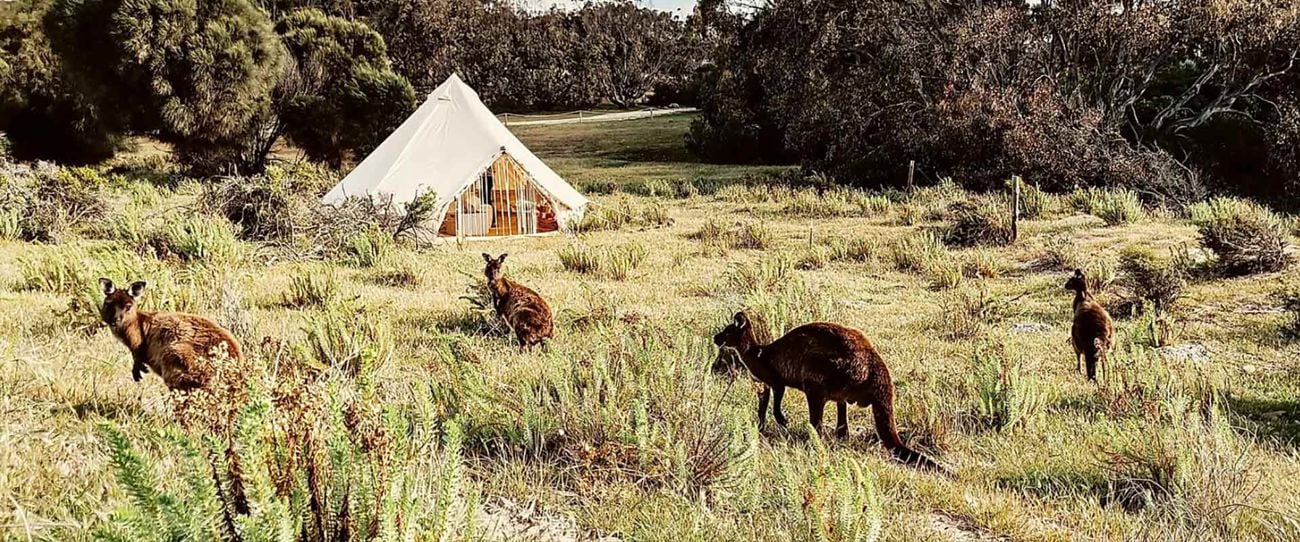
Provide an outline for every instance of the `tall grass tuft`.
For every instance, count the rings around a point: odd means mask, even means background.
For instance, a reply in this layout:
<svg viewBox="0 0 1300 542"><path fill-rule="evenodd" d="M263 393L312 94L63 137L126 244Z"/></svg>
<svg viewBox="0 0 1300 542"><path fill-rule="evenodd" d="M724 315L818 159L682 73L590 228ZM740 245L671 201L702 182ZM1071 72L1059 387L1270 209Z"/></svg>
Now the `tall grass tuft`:
<svg viewBox="0 0 1300 542"><path fill-rule="evenodd" d="M829 542L873 542L879 540L883 532L883 505L872 478L858 461L831 459L814 434L815 449L819 450L819 458L811 460L811 466L781 463L781 494L787 509L800 511L803 519L802 527L808 539Z"/></svg>
<svg viewBox="0 0 1300 542"><path fill-rule="evenodd" d="M1285 333L1290 337L1294 339L1300 339L1300 282L1292 282L1285 285L1275 294L1280 301L1286 320L1283 327Z"/></svg>
<svg viewBox="0 0 1300 542"><path fill-rule="evenodd" d="M592 274L618 281L624 281L631 277L648 256L648 252L643 245L633 242L611 247L596 247L579 243L570 244L560 249L557 254L565 270L584 274Z"/></svg>
<svg viewBox="0 0 1300 542"><path fill-rule="evenodd" d="M372 268L389 258L394 249L395 241L390 233L382 230L377 225L373 225L367 229L352 236L348 241L347 254L349 262L359 267L366 268Z"/></svg>
<svg viewBox="0 0 1300 542"><path fill-rule="evenodd" d="M936 234L928 232L922 232L898 239L891 243L889 249L891 259L895 268L900 271L919 273L926 273L938 262L949 259L950 255L946 247Z"/></svg>
<svg viewBox="0 0 1300 542"><path fill-rule="evenodd" d="M1005 430L1030 425L1043 409L1046 401L1041 388L1024 373L1020 353L1006 343L986 343L979 346L971 356L970 384L978 401L976 409L984 423L999 430Z"/></svg>
<svg viewBox="0 0 1300 542"><path fill-rule="evenodd" d="M283 304L287 307L298 309L329 306L339 299L339 290L337 278L333 271L323 266L312 266L290 277L289 288L282 298Z"/></svg>
<svg viewBox="0 0 1300 542"><path fill-rule="evenodd" d="M949 245L962 247L985 246L1003 246L1011 244L1014 240L1010 217L1011 211L1009 204L1001 198L981 198L977 200L957 202L948 211L951 223L944 236L944 242Z"/></svg>

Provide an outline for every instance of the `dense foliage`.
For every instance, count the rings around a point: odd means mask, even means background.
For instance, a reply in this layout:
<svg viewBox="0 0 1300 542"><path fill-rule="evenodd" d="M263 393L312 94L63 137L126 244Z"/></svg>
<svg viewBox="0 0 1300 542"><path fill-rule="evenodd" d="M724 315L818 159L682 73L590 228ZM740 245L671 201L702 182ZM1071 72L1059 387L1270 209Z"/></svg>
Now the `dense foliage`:
<svg viewBox="0 0 1300 542"><path fill-rule="evenodd" d="M1297 51L1300 47L1300 6L1286 0L1143 2L1074 1L1070 2L926 2L910 0L778 0L758 10L727 48L703 95L704 114L688 139L695 151L715 159L766 162L788 158L860 185L898 184L905 179L908 161L915 158L924 177L951 176L970 186L989 187L1016 173L1049 190L1082 185L1127 185L1149 198L1197 199L1201 178L1275 197L1282 181L1295 186L1298 172L1289 145L1296 139L1294 108Z"/></svg>
<svg viewBox="0 0 1300 542"><path fill-rule="evenodd" d="M372 150L413 110L415 96L410 84L390 69L383 39L364 24L326 15L314 8L292 12L277 24L276 29L295 63L295 69L279 106L287 137L313 160L325 162L334 167L341 166L347 150L364 154Z"/></svg>

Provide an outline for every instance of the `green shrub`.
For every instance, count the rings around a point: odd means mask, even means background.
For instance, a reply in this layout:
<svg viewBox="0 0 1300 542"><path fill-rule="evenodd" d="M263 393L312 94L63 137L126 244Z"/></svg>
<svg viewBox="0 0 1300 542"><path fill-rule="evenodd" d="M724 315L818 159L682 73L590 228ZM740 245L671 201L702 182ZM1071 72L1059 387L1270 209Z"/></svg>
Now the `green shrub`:
<svg viewBox="0 0 1300 542"><path fill-rule="evenodd" d="M17 225L6 224L6 237L19 237L28 241L59 242L68 235L95 225L106 217L109 208L106 190L107 181L97 170L85 167L61 168L49 165L40 165L31 169L22 169L13 174L0 175L0 211L5 217L6 222L12 222L16 219Z"/></svg>
<svg viewBox="0 0 1300 542"><path fill-rule="evenodd" d="M1181 252L1182 256L1163 261L1159 259L1147 248L1135 246L1130 246L1123 251L1120 258L1118 272L1124 283L1137 298L1152 304L1157 313L1162 313L1173 307L1182 294L1190 271L1185 251Z"/></svg>
<svg viewBox="0 0 1300 542"><path fill-rule="evenodd" d="M1045 406L1046 399L1036 383L1025 375L1020 354L1005 343L987 343L978 347L971 358L970 380L977 399L976 409L984 423L999 430L1004 430L1031 424Z"/></svg>
<svg viewBox="0 0 1300 542"><path fill-rule="evenodd" d="M831 260L836 261L867 262L872 260L880 253L881 248L874 238L864 237L845 238L841 237L829 237L822 242L829 248Z"/></svg>
<svg viewBox="0 0 1300 542"><path fill-rule="evenodd" d="M1011 209L999 200L982 199L977 201L965 201L954 204L949 211L951 223L944 235L944 242L949 245L965 247L980 246L1006 246L1014 241L1010 218Z"/></svg>
<svg viewBox="0 0 1300 542"><path fill-rule="evenodd" d="M386 320L367 311L352 307L339 307L326 310L318 314L308 316L306 323L306 349L309 359L322 366L332 368L353 376L372 377L391 361L394 355L394 346L389 326Z"/></svg>
<svg viewBox="0 0 1300 542"><path fill-rule="evenodd" d="M960 286L965 276L963 270L962 264L954 259L950 258L934 262L930 267L928 271L931 288L937 290L946 290L955 288Z"/></svg>
<svg viewBox="0 0 1300 542"><path fill-rule="evenodd" d="M1074 242L1066 236L1057 234L1046 237L1042 244L1041 250L1032 262L1032 266L1037 269L1047 271L1070 271L1083 267L1084 260Z"/></svg>
<svg viewBox="0 0 1300 542"><path fill-rule="evenodd" d="M927 273L936 263L951 258L948 250L938 236L929 232L922 232L897 239L889 245L890 259L897 270L906 272Z"/></svg>
<svg viewBox="0 0 1300 542"><path fill-rule="evenodd" d="M775 237L771 230L762 222L747 222L739 224L729 240L730 247L736 249L744 249L761 250L769 248L775 243Z"/></svg>
<svg viewBox="0 0 1300 542"><path fill-rule="evenodd" d="M373 224L370 228L351 237L348 247L348 255L350 263L359 267L368 268L374 267L389 257L393 250L395 242L391 234L381 230Z"/></svg>
<svg viewBox="0 0 1300 542"><path fill-rule="evenodd" d="M941 309L936 318L931 321L931 327L947 338L956 340L973 338L981 335L991 325L1001 321L1009 310L1009 302L1004 298L990 294L984 287L962 288L943 295L940 304Z"/></svg>
<svg viewBox="0 0 1300 542"><path fill-rule="evenodd" d="M1147 215L1140 200L1135 192L1125 189L1118 190L1101 192L1102 196L1094 205L1093 213L1110 226L1122 225L1139 221Z"/></svg>
<svg viewBox="0 0 1300 542"><path fill-rule="evenodd" d="M1286 253L1289 241L1285 224L1277 214L1257 204L1230 198L1218 198L1190 206L1188 210L1193 222L1199 229L1201 244L1216 255L1220 269L1226 274L1236 276L1281 271L1292 263L1291 257Z"/></svg>
<svg viewBox="0 0 1300 542"><path fill-rule="evenodd" d="M285 306L293 308L326 307L332 305L339 297L339 291L337 279L333 271L325 266L313 266L291 276L288 291L284 294L282 301Z"/></svg>
<svg viewBox="0 0 1300 542"><path fill-rule="evenodd" d="M176 258L185 262L200 262L218 264L228 264L237 262L242 254L242 247L230 222L225 219L203 215L189 215L180 217L169 217L156 229L145 236L146 246L158 257L163 259Z"/></svg>
<svg viewBox="0 0 1300 542"><path fill-rule="evenodd" d="M807 539L829 542L873 542L881 538L884 528L882 503L871 477L857 460L830 459L823 446L817 446L821 457L807 462L782 462L781 467L781 493L786 509L802 511L803 526Z"/></svg>
<svg viewBox="0 0 1300 542"><path fill-rule="evenodd" d="M1284 330L1290 337L1300 339L1300 283L1294 282L1283 286L1276 294L1279 299L1287 320L1284 325Z"/></svg>

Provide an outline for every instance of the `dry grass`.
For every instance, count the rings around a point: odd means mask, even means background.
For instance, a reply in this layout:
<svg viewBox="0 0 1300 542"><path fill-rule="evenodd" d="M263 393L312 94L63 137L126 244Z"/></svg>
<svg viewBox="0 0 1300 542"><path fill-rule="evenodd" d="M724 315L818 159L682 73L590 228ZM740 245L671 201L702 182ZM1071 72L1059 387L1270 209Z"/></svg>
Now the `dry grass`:
<svg viewBox="0 0 1300 542"><path fill-rule="evenodd" d="M623 185L655 180L723 186L714 196L592 196L602 206L640 210L662 207L673 220L589 231L578 240L557 236L416 248L400 243L373 268L360 268L344 254L315 264L265 255L259 243L247 242L218 278L204 261L159 260L113 241L72 235L55 246L0 240L0 387L4 411L0 428L0 539L80 540L132 501L116 481L97 428L109 423L128 436L167 489L184 483L187 463L159 436L177 428L158 377L131 382L129 353L99 327L77 327L65 313L72 302L94 303L94 278L150 279L149 308L182 308L248 327L240 334L262 372L296 359L318 370L375 375L364 382L331 381L330 401L379 409L356 418L359 436L384 433L367 429L418 412L422 439L449 427L460 428L461 454L428 456L462 467L461 504L491 503L503 497L535 506L539 517L571 516L580 538L614 535L626 540L795 540L879 535L880 540L945 540L959 534L1023 540L1275 540L1300 538L1294 519L1300 512L1300 433L1292 422L1300 393L1300 343L1283 335L1278 280L1300 280L1296 268L1266 276L1190 281L1177 302L1192 316L1184 320L1180 341L1204 345L1213 361L1168 361L1151 351L1117 353L1111 360L1115 380L1094 386L1076 372L1067 338L1071 296L1061 289L1067 257L1032 267L1050 236L1063 237L1102 283L1115 279L1119 253L1127 245L1195 241L1187 224L1148 218L1111 228L1092 218L1051 216L1023 223L1020 243L951 252L935 234L899 222L935 224L959 194L949 186L927 189L882 211L787 215L794 192L741 193L734 183L767 169L696 164L674 150L689 119L638 122L527 128L520 133L563 176ZM790 429L757 431L754 390L746 378L733 381L708 373L716 352L709 339L740 309L749 309L769 335L815 319L833 320L864 330L883 354L897 383L900 431L956 470L951 480L896 464L880 450L867 409L849 408L850 439L823 439L809 432L802 393L790 390L784 405ZM521 354L508 334L462 296L481 282L483 252L509 252L508 274L547 297L557 315L557 336L548 347ZM595 252L636 245L644 256L623 275L566 271L558 256L578 245ZM1205 394L1192 376L1209 367L1225 374L1226 394ZM187 205L200 196L196 186L157 195L158 209ZM954 265L960 284L942 292L930 288L934 265ZM722 239L750 225L744 250L721 240L722 251L700 251L708 238ZM812 219L817 263L800 270ZM1220 397L1212 426L1200 418L1205 397ZM1119 338L1140 336L1143 322L1120 321ZM394 455L387 472L405 472L412 455ZM1145 490L1152 504L1130 513L1121 502L1140 501ZM333 277L334 287L307 286L307 276ZM341 437L347 416L320 426ZM1041 330L1010 331L1024 321L1046 324ZM285 306L285 297L304 300L304 311ZM417 461L414 473L443 472ZM118 206L131 197L113 188ZM93 305L78 313L94 322Z"/></svg>

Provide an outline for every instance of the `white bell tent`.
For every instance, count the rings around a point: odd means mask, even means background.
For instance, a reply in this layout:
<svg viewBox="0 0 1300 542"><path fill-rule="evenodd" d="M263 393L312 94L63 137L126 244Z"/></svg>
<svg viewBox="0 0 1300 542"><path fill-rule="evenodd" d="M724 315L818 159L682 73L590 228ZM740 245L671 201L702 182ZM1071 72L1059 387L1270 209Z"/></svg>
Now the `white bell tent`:
<svg viewBox="0 0 1300 542"><path fill-rule="evenodd" d="M336 204L350 197L385 198L400 206L431 192L437 194L437 232L438 236L477 237L523 235L552 232L581 217L589 201L539 159L506 128L459 77L453 74L400 126L321 200L325 204Z"/></svg>

